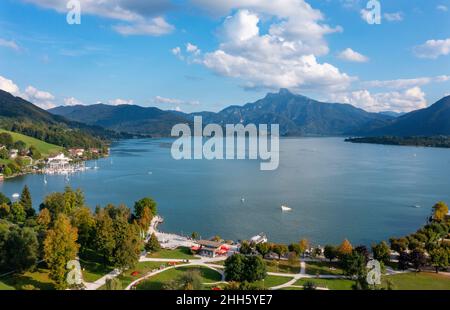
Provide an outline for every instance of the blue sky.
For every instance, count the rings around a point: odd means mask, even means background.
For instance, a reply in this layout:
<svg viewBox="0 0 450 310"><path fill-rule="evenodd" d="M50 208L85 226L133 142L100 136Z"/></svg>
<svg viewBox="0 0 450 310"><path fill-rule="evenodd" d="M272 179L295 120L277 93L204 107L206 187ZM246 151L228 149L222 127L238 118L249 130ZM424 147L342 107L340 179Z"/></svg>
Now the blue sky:
<svg viewBox="0 0 450 310"><path fill-rule="evenodd" d="M2 0L0 4L0 88L21 96L45 108L59 105L104 103L111 104L131 103L185 111L211 110L216 111L233 104L243 104L254 101L282 87L324 101L349 103L370 111L408 111L426 107L450 92L450 0L381 0L381 24L369 24L366 17L368 0L178 0L108 0L104 1L81 0L81 25L69 25L66 20L67 10L65 0Z"/></svg>

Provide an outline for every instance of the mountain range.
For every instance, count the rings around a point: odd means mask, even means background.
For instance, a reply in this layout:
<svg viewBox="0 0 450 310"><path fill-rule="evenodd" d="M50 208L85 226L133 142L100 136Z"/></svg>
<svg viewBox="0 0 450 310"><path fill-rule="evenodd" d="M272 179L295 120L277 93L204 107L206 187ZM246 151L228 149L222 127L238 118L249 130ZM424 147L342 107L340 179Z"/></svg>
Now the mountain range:
<svg viewBox="0 0 450 310"><path fill-rule="evenodd" d="M0 92L0 117L6 117L11 116L37 119L42 122L63 123L67 126L89 131L93 131L105 128L105 132L125 133L149 136L169 136L172 126L179 123L191 124L195 115L202 115L204 124L215 123L223 125L240 123L244 124L280 124L280 134L284 136L316 136L333 135L378 136L384 135L405 136L450 135L450 96L444 98L427 108L400 115L385 112L379 113L371 113L348 104L322 102L300 95L294 94L285 89L281 89L278 93L268 93L264 98L241 106L237 105L230 106L218 112L206 112L185 113L174 111L166 111L153 107L143 107L135 105L120 105L116 106L101 104L90 105L62 106L45 111L20 98L16 97L4 92Z"/></svg>

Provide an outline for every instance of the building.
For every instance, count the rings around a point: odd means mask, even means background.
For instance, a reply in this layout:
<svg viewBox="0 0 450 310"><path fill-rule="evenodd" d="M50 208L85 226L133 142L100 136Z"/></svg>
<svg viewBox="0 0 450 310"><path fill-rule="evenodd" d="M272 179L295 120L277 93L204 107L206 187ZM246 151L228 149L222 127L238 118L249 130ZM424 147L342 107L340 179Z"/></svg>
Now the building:
<svg viewBox="0 0 450 310"><path fill-rule="evenodd" d="M16 149L12 149L9 151L9 155L10 159L14 159L17 158L18 154L18 150Z"/></svg>
<svg viewBox="0 0 450 310"><path fill-rule="evenodd" d="M62 153L54 157L48 158L47 162L47 166L46 168L53 171L68 169L70 167L70 163L71 159L67 157Z"/></svg>
<svg viewBox="0 0 450 310"><path fill-rule="evenodd" d="M200 240L195 242L199 245L198 246L194 246L190 249L197 252L200 255L210 257L215 257L219 255L223 255L227 254L230 248L230 246L226 244L219 242L207 240Z"/></svg>
<svg viewBox="0 0 450 310"><path fill-rule="evenodd" d="M264 233L261 233L257 235L252 237L249 241L254 244L264 243L268 242L268 238L267 237Z"/></svg>
<svg viewBox="0 0 450 310"><path fill-rule="evenodd" d="M68 150L69 154L73 157L82 157L84 154L85 150L82 148L72 148Z"/></svg>

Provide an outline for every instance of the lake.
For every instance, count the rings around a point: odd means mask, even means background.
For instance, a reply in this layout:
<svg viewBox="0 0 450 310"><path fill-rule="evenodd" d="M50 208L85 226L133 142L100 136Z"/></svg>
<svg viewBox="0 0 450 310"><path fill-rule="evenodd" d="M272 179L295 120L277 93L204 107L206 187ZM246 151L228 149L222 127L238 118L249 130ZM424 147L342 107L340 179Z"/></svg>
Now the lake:
<svg viewBox="0 0 450 310"><path fill-rule="evenodd" d="M160 228L165 231L187 234L197 230L204 239L219 234L222 238L238 240L247 238L264 231L271 241L289 243L305 237L317 244L338 243L347 238L354 244L367 244L394 236L400 236L413 232L422 225L430 214L432 205L439 200L450 202L450 149L423 148L345 143L342 138L288 138L280 140L280 164L278 169L273 171L260 171L258 160L205 160L177 161L171 158L169 139L124 140L113 144L111 148L111 156L97 161L98 169L70 176L69 181L63 176L47 176L47 184L43 184L43 175L27 175L0 183L0 191L9 196L20 191L25 184L29 186L36 208L46 195L54 191L62 191L66 185L83 189L88 204L91 208L109 203L133 206L133 202L148 195L157 201L159 212L166 220ZM280 207L284 204L292 208L292 212L282 212ZM95 166L91 161L87 166Z"/></svg>

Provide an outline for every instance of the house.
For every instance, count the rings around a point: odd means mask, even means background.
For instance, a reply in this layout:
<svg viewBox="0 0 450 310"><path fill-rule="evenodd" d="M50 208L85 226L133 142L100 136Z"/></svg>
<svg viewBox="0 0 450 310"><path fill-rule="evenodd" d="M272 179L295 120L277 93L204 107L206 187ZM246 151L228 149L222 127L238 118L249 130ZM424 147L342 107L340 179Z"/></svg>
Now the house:
<svg viewBox="0 0 450 310"><path fill-rule="evenodd" d="M68 168L70 164L71 159L67 157L62 153L54 157L48 158L47 163L47 168L51 170L59 170Z"/></svg>
<svg viewBox="0 0 450 310"><path fill-rule="evenodd" d="M14 159L17 158L18 154L18 150L16 149L12 149L9 151L9 155L10 159Z"/></svg>
<svg viewBox="0 0 450 310"><path fill-rule="evenodd" d="M230 248L230 246L226 244L219 242L207 240L200 240L195 242L199 245L198 246L194 246L191 248L193 251L197 251L198 254L204 256L211 257L215 257L218 255L223 255L227 254Z"/></svg>
<svg viewBox="0 0 450 310"><path fill-rule="evenodd" d="M73 157L82 157L84 154L85 150L82 148L72 148L68 150L69 154Z"/></svg>

